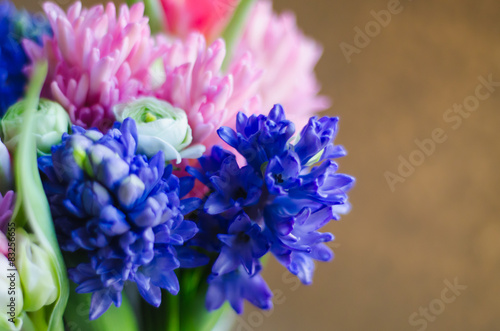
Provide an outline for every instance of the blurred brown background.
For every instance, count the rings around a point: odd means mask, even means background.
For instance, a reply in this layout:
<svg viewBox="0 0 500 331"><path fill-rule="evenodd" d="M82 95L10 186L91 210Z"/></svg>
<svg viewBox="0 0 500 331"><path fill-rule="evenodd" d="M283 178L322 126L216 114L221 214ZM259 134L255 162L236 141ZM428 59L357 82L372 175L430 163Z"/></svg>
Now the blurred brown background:
<svg viewBox="0 0 500 331"><path fill-rule="evenodd" d="M500 330L500 201L500 175L498 163L500 159L500 85L480 102L476 111L466 111L461 123L442 118L454 104L462 104L466 98L472 106L479 76L500 82L500 3L496 0L401 0L396 14L391 14L391 21L377 33L371 11L388 10L388 0L274 0L276 10L290 9L296 12L299 24L307 34L319 40L326 49L317 70L325 94L333 97L334 105L329 114L341 116L339 142L351 153L341 161L341 170L357 177L357 184L351 195L353 212L328 227L336 236L334 262L318 266L314 285L297 287L294 278L284 277L284 269L273 261L264 273L271 288L279 293L273 312L261 313L246 305L246 315L238 318L235 330L332 330L336 331L379 330L383 331L416 330ZM442 129L447 137L409 176L394 184L394 193L383 174L388 171L398 176L399 156L407 160L411 154L419 162L415 139L421 141L431 137L434 129ZM367 23L371 29L370 43L351 55L349 64L340 46L343 42L355 46L356 26L364 31ZM458 296L447 290L446 280L467 286L457 290ZM13 0L19 6L37 7L33 0ZM83 1L88 5L97 1ZM482 87L483 95L489 91Z"/></svg>

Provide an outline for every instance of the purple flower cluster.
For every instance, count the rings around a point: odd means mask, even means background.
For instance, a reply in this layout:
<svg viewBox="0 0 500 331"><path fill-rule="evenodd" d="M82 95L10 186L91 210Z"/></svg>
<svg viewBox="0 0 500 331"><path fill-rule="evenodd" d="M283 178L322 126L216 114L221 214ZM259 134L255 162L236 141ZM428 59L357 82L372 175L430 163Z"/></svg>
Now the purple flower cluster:
<svg viewBox="0 0 500 331"><path fill-rule="evenodd" d="M49 201L58 239L62 249L69 252L84 251L87 256L84 262L69 270L69 277L78 284L77 293L93 293L89 319L95 319L105 312L113 302L118 307L121 303L121 294L126 281L135 282L142 297L153 306L160 306L162 288L175 295L179 290L179 283L174 270L180 267L196 267L208 262L205 257L185 247L184 243L196 235L198 229L194 222L183 219L184 215L198 208L201 202L198 198L180 199L191 191L195 178L187 177L180 179L172 174L172 165L166 166L162 151L150 159L145 156L136 154L137 142L136 123L131 119L126 119L121 126L117 125L105 135L95 130L86 130L75 126L71 135L64 134L61 144L53 147L52 155L39 158L39 168L42 173L43 184Z"/></svg>
<svg viewBox="0 0 500 331"><path fill-rule="evenodd" d="M217 257L212 267L206 302L208 310L218 309L227 299L237 312L241 314L244 298L263 309L272 307L271 292L260 275L261 266L259 259L270 251L285 267L305 284L311 284L314 270L314 260L327 261L332 259L333 253L324 243L334 240L333 234L318 231L331 220L339 220L339 214L349 211L346 192L354 185L354 178L337 172L338 165L332 160L347 155L343 147L332 144L337 132L338 118L312 117L297 137L293 137L295 132L294 124L286 119L282 106L276 105L267 116L261 115L248 117L242 113L237 116L236 131L226 127L220 128L218 132L221 138L246 158L247 165L239 167L235 155L215 145L210 154L199 159L201 168L188 168L188 172L209 187L210 193L199 213L198 225L201 232L190 242L214 253Z"/></svg>

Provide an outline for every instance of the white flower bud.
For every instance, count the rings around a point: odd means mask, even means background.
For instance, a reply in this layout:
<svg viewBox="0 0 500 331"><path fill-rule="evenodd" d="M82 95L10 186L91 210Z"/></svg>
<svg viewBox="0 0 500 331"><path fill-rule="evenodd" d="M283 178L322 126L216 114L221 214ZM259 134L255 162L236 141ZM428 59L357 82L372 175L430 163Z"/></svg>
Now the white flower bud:
<svg viewBox="0 0 500 331"><path fill-rule="evenodd" d="M145 97L137 100L116 105L113 110L117 120L121 122L129 117L136 121L138 136L138 152L151 157L158 153L160 150L164 152L166 161L175 160L179 163L184 158L200 158L205 151L204 145L194 145L187 148L192 143L192 130L188 123L187 116L183 109L176 108L169 103L152 97Z"/></svg>
<svg viewBox="0 0 500 331"><path fill-rule="evenodd" d="M20 282L20 278L19 274L4 255L0 254L0 307L3 307L0 311L0 330L20 330L22 326L22 320L17 318L21 313L23 309L23 297Z"/></svg>
<svg viewBox="0 0 500 331"><path fill-rule="evenodd" d="M56 300L58 293L58 287L55 274L55 268L48 254L32 240L31 236L26 233L23 229L16 229L16 265L19 273L24 300L24 311L36 311L47 305L51 304Z"/></svg>
<svg viewBox="0 0 500 331"><path fill-rule="evenodd" d="M38 152L45 154L50 154L52 146L58 144L61 140L62 134L68 132L70 121L68 114L62 106L55 102L44 99L41 99L36 114L34 133L36 137ZM22 100L9 108L1 121L2 132L5 145L11 152L15 150L23 122L23 114L25 110L26 102Z"/></svg>

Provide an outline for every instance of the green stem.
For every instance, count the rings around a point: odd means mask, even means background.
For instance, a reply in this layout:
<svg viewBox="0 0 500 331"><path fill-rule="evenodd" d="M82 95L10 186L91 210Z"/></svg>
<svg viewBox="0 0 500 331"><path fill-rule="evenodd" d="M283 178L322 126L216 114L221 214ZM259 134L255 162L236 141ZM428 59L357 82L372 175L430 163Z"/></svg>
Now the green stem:
<svg viewBox="0 0 500 331"><path fill-rule="evenodd" d="M38 318L33 321L38 330L64 330L63 323L63 316L69 294L68 287L68 280L65 266L55 233L49 207L38 171L37 159L36 140L32 133L35 125L34 115L38 108L39 98L48 70L48 64L44 62L38 62L34 64L32 74L25 98L25 109L23 115L23 126L19 135L19 143L14 155L16 194L16 204L12 219L17 228L27 226L36 237L41 246L47 253L51 261L50 266L57 278L58 296L55 302L42 308L43 311L30 313Z"/></svg>
<svg viewBox="0 0 500 331"><path fill-rule="evenodd" d="M24 127L19 134L19 141L24 143L19 145L14 157L16 189L17 192L24 191L22 185L25 177L33 173L34 169L38 173L36 158L36 154L31 153L31 137L34 125L34 121L30 120L38 107L39 97L48 72L48 64L46 63L37 63L34 65L33 72L27 89L25 108L23 116ZM23 211L23 197L17 197L13 219L17 227L24 227L28 217L22 217ZM29 163L34 157L35 163ZM26 157L20 157L25 155L29 155Z"/></svg>
<svg viewBox="0 0 500 331"><path fill-rule="evenodd" d="M196 269L189 270L189 273L185 273L184 272L182 282L183 280L184 287L183 289L185 293L189 293L196 292L196 291L199 286L202 276L203 278L204 270L200 268L196 268Z"/></svg>
<svg viewBox="0 0 500 331"><path fill-rule="evenodd" d="M255 1L256 0L241 0L238 6L235 11L233 16L222 35L223 39L225 40L226 46L226 56L222 67L224 71L226 71L232 59L235 48L243 31L244 27L249 15Z"/></svg>
<svg viewBox="0 0 500 331"><path fill-rule="evenodd" d="M168 308L169 308L168 315L169 317L167 322L168 324L168 331L180 331L180 314L179 299L179 295L174 295L168 294L169 299L169 303Z"/></svg>
<svg viewBox="0 0 500 331"><path fill-rule="evenodd" d="M198 315L195 303L197 296L197 291L200 282L202 271L200 267L195 269L190 269L184 270L180 275L181 286L180 299L180 317L182 324L182 329L188 331L193 331L198 330L197 325L197 321ZM196 316L192 315L196 314Z"/></svg>

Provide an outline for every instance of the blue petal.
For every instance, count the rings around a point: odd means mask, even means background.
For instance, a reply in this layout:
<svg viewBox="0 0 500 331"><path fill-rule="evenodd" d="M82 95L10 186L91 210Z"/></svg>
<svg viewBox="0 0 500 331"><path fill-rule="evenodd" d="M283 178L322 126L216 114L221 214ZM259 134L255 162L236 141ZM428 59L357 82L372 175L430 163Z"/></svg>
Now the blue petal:
<svg viewBox="0 0 500 331"><path fill-rule="evenodd" d="M125 147L127 146L126 156L131 156L135 154L137 146L138 137L137 133L137 129L135 121L131 118L126 118L121 125L120 130L123 134L121 138Z"/></svg>
<svg viewBox="0 0 500 331"><path fill-rule="evenodd" d="M209 312L219 309L225 301L226 299L224 285L224 283L220 282L212 282L210 284L206 294L205 306Z"/></svg>
<svg viewBox="0 0 500 331"><path fill-rule="evenodd" d="M219 214L227 210L232 207L231 201L228 200L218 193L214 193L210 195L205 204L205 211L209 214L214 215Z"/></svg>
<svg viewBox="0 0 500 331"><path fill-rule="evenodd" d="M179 179L180 192L179 195L181 198L185 196L190 193L193 188L195 183L195 178L193 177L188 176L180 178Z"/></svg>
<svg viewBox="0 0 500 331"><path fill-rule="evenodd" d="M327 262L332 260L334 255L332 251L329 247L324 244L318 244L313 247L313 248L311 252L311 256L312 258L320 261Z"/></svg>
<svg viewBox="0 0 500 331"><path fill-rule="evenodd" d="M236 131L242 133L244 132L245 126L248 120L248 118L242 111L238 112L236 119Z"/></svg>
<svg viewBox="0 0 500 331"><path fill-rule="evenodd" d="M101 229L106 235L113 236L120 235L126 232L130 229L130 226L126 220L126 216L120 211L114 207L108 204L101 212L99 221L99 225Z"/></svg>
<svg viewBox="0 0 500 331"><path fill-rule="evenodd" d="M312 283L312 279L315 267L313 260L306 254L308 253L303 253L293 252L291 258L291 262L288 268L292 274L296 275L300 279L302 283L308 285Z"/></svg>
<svg viewBox="0 0 500 331"><path fill-rule="evenodd" d="M268 310L272 308L272 292L264 280L260 275L256 275L248 280L248 285L243 288L243 292L246 299L251 303L257 307L264 310Z"/></svg>
<svg viewBox="0 0 500 331"><path fill-rule="evenodd" d="M199 230L195 222L184 220L181 224L181 225L174 229L174 233L182 237L183 241L186 241L194 237Z"/></svg>
<svg viewBox="0 0 500 331"><path fill-rule="evenodd" d="M276 104L271 110L268 117L275 122L280 122L286 120L284 111L283 107L279 104Z"/></svg>
<svg viewBox="0 0 500 331"><path fill-rule="evenodd" d="M171 294L173 295L177 295L180 289L179 282L177 277L174 271L166 271L168 272L163 272L155 277L153 279L154 283L158 286L166 290Z"/></svg>
<svg viewBox="0 0 500 331"><path fill-rule="evenodd" d="M148 286L139 286L139 283L137 283L139 292L142 297L150 304L155 307L159 307L161 303L161 290L159 287L152 284L150 283L146 285L150 285Z"/></svg>
<svg viewBox="0 0 500 331"><path fill-rule="evenodd" d="M194 268L206 265L208 264L210 260L209 257L194 250L184 246L176 249L177 251L177 259L179 260L181 268Z"/></svg>
<svg viewBox="0 0 500 331"><path fill-rule="evenodd" d="M237 269L240 264L240 258L236 254L230 247L224 245L219 256L212 267L212 271L214 275L222 275L228 273Z"/></svg>
<svg viewBox="0 0 500 331"><path fill-rule="evenodd" d="M75 291L78 293L90 293L98 291L103 289L103 285L99 278L98 277L96 278L92 278L81 282L81 284L77 287Z"/></svg>
<svg viewBox="0 0 500 331"><path fill-rule="evenodd" d="M219 137L229 145L235 148L238 146L238 138L236 132L232 129L228 127L223 126L217 130Z"/></svg>
<svg viewBox="0 0 500 331"><path fill-rule="evenodd" d="M89 319L94 320L101 316L111 306L112 300L111 296L109 295L108 290L102 290L94 293L92 295L90 307Z"/></svg>
<svg viewBox="0 0 500 331"><path fill-rule="evenodd" d="M181 200L181 203L180 208L184 216L196 210L201 206L202 202L202 200L198 198L187 198L189 199L185 199Z"/></svg>

